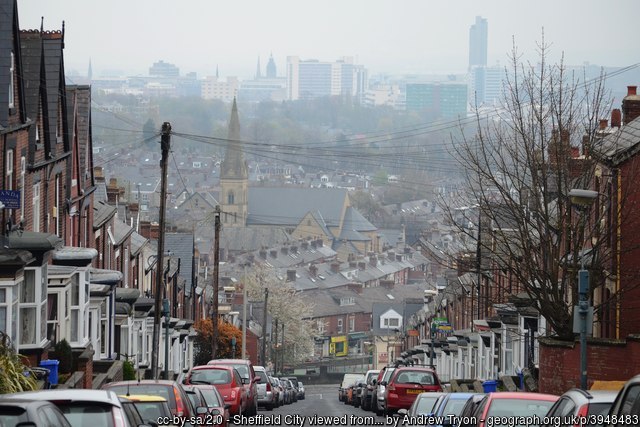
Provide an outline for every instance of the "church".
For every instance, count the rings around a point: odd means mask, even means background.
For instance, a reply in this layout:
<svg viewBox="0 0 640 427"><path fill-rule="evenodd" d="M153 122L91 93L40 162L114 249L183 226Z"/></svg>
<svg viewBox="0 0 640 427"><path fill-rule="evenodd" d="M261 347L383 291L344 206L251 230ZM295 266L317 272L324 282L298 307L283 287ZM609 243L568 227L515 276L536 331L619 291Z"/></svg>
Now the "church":
<svg viewBox="0 0 640 427"><path fill-rule="evenodd" d="M379 253L382 249L382 236L378 233L378 229L365 218L352 206L347 189L333 188L265 187L249 186L249 171L240 134L240 125L236 101L234 98L229 125L228 140L224 158L220 170L220 201L222 229L220 247L226 254L236 254L279 245L294 241L322 239L323 243L336 251L339 259L346 260L350 254L365 255L370 252Z"/></svg>

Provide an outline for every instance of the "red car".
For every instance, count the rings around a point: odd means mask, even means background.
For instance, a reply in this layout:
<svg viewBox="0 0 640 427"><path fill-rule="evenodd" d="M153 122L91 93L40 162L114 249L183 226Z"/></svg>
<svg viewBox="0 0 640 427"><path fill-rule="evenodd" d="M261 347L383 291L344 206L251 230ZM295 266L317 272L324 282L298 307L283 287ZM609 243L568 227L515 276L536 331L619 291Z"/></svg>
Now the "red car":
<svg viewBox="0 0 640 427"><path fill-rule="evenodd" d="M419 394L425 392L443 392L444 390L435 371L431 368L412 366L414 367L403 367L395 369L386 384L381 384L386 386L385 393L386 399L385 416L396 412L400 409L409 409Z"/></svg>
<svg viewBox="0 0 640 427"><path fill-rule="evenodd" d="M246 398L246 393L240 375L237 370L232 367L226 366L220 366L205 365L193 367L184 380L184 384L191 385L212 385L216 388L226 404L230 405L228 409L231 416L246 414L248 402Z"/></svg>
<svg viewBox="0 0 640 427"><path fill-rule="evenodd" d="M228 366L236 369L240 375L247 395L247 406L245 415L250 416L256 415L258 410L258 400L257 383L261 381L260 377L257 376L253 367L250 361L245 359L215 359L208 362L207 365Z"/></svg>
<svg viewBox="0 0 640 427"><path fill-rule="evenodd" d="M524 392L493 392L487 394L479 404L474 414L478 422L478 427L484 427L487 419L492 418L489 425L505 424L517 417L530 417L537 416L542 420L551 407L559 398L559 396L538 393ZM500 423L499 419L505 421Z"/></svg>

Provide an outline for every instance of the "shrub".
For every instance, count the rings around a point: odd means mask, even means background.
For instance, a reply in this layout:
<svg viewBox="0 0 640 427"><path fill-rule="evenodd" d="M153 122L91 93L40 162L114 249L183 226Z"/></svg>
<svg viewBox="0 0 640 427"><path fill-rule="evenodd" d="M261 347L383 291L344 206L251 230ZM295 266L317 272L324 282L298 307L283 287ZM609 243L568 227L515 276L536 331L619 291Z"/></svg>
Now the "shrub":
<svg viewBox="0 0 640 427"><path fill-rule="evenodd" d="M65 338L61 340L54 345L54 357L49 357L57 359L59 363L58 367L59 373L66 374L71 373L73 364L73 356L71 347Z"/></svg>
<svg viewBox="0 0 640 427"><path fill-rule="evenodd" d="M127 381L130 380L136 380L136 371L134 367L133 363L127 360L128 361L124 361L123 366L123 380Z"/></svg>

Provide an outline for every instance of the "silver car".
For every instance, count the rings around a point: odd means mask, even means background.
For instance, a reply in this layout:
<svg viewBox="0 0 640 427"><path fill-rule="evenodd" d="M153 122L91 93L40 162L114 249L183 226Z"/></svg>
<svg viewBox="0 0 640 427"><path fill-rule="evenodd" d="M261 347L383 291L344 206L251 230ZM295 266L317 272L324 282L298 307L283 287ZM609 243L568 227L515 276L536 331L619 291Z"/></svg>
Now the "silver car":
<svg viewBox="0 0 640 427"><path fill-rule="evenodd" d="M254 370L256 375L260 380L257 384L258 406L263 407L268 410L273 410L273 408L277 406L277 395L278 394L274 393L273 387L270 381L265 368L261 366L254 366Z"/></svg>

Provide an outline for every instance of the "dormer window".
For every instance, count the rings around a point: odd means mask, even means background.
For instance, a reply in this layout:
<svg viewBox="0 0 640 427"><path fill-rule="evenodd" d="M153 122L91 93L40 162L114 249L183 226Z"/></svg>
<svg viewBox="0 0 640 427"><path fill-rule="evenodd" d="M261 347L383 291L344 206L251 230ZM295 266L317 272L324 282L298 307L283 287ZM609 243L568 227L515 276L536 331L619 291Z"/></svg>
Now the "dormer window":
<svg viewBox="0 0 640 427"><path fill-rule="evenodd" d="M9 73L9 87L8 108L15 108L15 90L14 86L15 76L15 56L13 52L11 52L10 66Z"/></svg>
<svg viewBox="0 0 640 427"><path fill-rule="evenodd" d="M344 297L340 299L340 306L356 305L355 304L355 297Z"/></svg>

